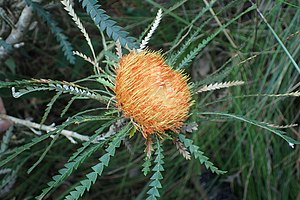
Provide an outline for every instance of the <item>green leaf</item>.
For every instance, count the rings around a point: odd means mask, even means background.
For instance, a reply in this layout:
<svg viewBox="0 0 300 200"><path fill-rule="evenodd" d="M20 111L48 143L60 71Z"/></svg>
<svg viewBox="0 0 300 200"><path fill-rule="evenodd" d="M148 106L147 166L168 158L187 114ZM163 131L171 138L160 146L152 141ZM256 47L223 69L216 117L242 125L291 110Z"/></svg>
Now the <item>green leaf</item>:
<svg viewBox="0 0 300 200"><path fill-rule="evenodd" d="M145 200L157 200L157 198L153 195L152 195L148 196L149 197Z"/></svg>
<svg viewBox="0 0 300 200"><path fill-rule="evenodd" d="M110 146L106 149L107 153L111 156L114 156L115 155L115 151L117 146L114 145L116 144Z"/></svg>
<svg viewBox="0 0 300 200"><path fill-rule="evenodd" d="M72 155L68 161L69 162L73 160L79 155L87 148L91 145L94 140L95 139L96 139L98 135L102 133L106 128L113 124L116 120L114 119L112 120L111 120L103 124L100 128L96 130L94 135L90 137L90 140L83 143L81 148L77 149L77 151Z"/></svg>
<svg viewBox="0 0 300 200"><path fill-rule="evenodd" d="M79 199L80 195L80 194L77 190L75 191L74 191L70 193L74 200L75 199Z"/></svg>
<svg viewBox="0 0 300 200"><path fill-rule="evenodd" d="M100 160L103 164L104 166L108 166L110 158L110 155L108 154L104 154L100 159Z"/></svg>
<svg viewBox="0 0 300 200"><path fill-rule="evenodd" d="M49 103L48 102L47 107L40 123L41 125L44 124L44 123L46 120L53 106L53 105L60 96L62 94L61 90L59 93L58 91L54 97L53 95L53 97Z"/></svg>
<svg viewBox="0 0 300 200"><path fill-rule="evenodd" d="M16 148L12 151L12 155L8 156L3 160L0 161L0 167L1 167L9 162L20 154L27 150L28 150L33 146L40 142L41 142L46 139L50 137L50 136L54 134L54 132L50 132L37 138L32 139L32 141L31 142L24 145L20 147Z"/></svg>
<svg viewBox="0 0 300 200"><path fill-rule="evenodd" d="M143 166L142 164L143 168L142 170L144 175L145 176L150 172L151 162L151 158L145 157L144 162Z"/></svg>
<svg viewBox="0 0 300 200"><path fill-rule="evenodd" d="M150 179L153 180L158 180L163 179L163 178L162 174L158 171L156 171L152 176ZM152 171L154 171L153 169ZM155 167L156 167L156 166L155 165Z"/></svg>
<svg viewBox="0 0 300 200"><path fill-rule="evenodd" d="M153 187L149 190L148 190L147 194L152 195L156 197L160 197L158 190L156 187Z"/></svg>
<svg viewBox="0 0 300 200"><path fill-rule="evenodd" d="M96 172L97 172L98 175L101 175L103 171L104 167L104 165L101 161L101 163L99 163L91 168Z"/></svg>
<svg viewBox="0 0 300 200"><path fill-rule="evenodd" d="M275 128L270 127L266 124L261 122L259 122L255 120L249 119L243 116L240 116L232 114L219 112L201 112L200 115L215 115L228 117L242 121L243 121L256 126L262 128L271 132L282 138L291 146L296 144L300 144L300 141L298 141L286 135L286 133L282 131L274 129Z"/></svg>
<svg viewBox="0 0 300 200"><path fill-rule="evenodd" d="M97 81L103 85L109 87L110 88L114 88L115 86L111 83L105 79L103 78L98 78Z"/></svg>
<svg viewBox="0 0 300 200"><path fill-rule="evenodd" d="M57 134L51 141L49 145L47 145L47 147L44 151L42 155L40 157L27 172L29 174L34 170L43 159L46 155L48 151L49 151L56 141L58 139L59 135Z"/></svg>
<svg viewBox="0 0 300 200"><path fill-rule="evenodd" d="M97 173L95 172L91 172L85 176L89 179L87 180L89 180L94 184L96 181L97 177Z"/></svg>
<svg viewBox="0 0 300 200"><path fill-rule="evenodd" d="M56 21L55 21L51 18L51 14L44 9L43 9L39 3L34 2L30 0L25 0L25 1L29 7L30 5L32 8L38 15L40 17L45 21L53 34L58 42L59 42L61 48L67 60L72 64L76 63L75 62L75 57L73 54L73 48L71 43L69 42L67 37L63 34L63 30L59 27Z"/></svg>
<svg viewBox="0 0 300 200"><path fill-rule="evenodd" d="M216 167L215 167L213 163L209 161L208 162L208 157L204 156L202 151L198 150L199 148L198 146L194 145L192 140L186 138L185 135L181 134L179 134L179 139L185 146L185 147L189 149L192 155L194 155L195 159L198 159L202 165L203 164L204 164L206 168L210 170L214 173L219 174L223 174L227 172L225 171L220 170Z"/></svg>
<svg viewBox="0 0 300 200"><path fill-rule="evenodd" d="M103 140L101 143L95 144L88 148L79 152L78 151L74 154L78 153L78 155L76 157L72 156L73 157L72 162L70 158L68 162L68 163L65 164L63 168L58 171L60 175L56 175L53 177L51 178L55 181L50 181L48 184L49 187L45 188L42 192L36 199L43 199L45 195L51 191L52 189L56 187L73 172L77 169L80 164L89 157L97 150L104 145L105 142ZM88 180L87 180L87 181L91 182Z"/></svg>
<svg viewBox="0 0 300 200"><path fill-rule="evenodd" d="M116 22L111 19L105 12L102 8L101 10L98 2L94 0L79 0L79 1L82 5L82 7L86 9L86 11L90 16L99 29L103 32L106 30L107 35L115 41L119 40L122 46L124 47L128 46L130 49L134 48L138 48L138 46L133 37L129 37L127 32L122 30L120 26L115 26Z"/></svg>
<svg viewBox="0 0 300 200"><path fill-rule="evenodd" d="M163 160L164 157L162 153L163 152L162 145L160 142L160 141L156 136L156 143L155 147L156 151L155 152L156 158L154 161L155 165L152 170L152 172L154 172L150 179L151 181L149 185L150 188L147 193L149 195L147 199L155 199L160 196L157 188L162 188L162 186L160 182L163 178L161 171L164 171L164 169L162 165L164 163Z"/></svg>
<svg viewBox="0 0 300 200"><path fill-rule="evenodd" d="M92 183L91 181L87 180L83 180L79 182L82 183L80 184L86 187L86 188L90 188Z"/></svg>
<svg viewBox="0 0 300 200"><path fill-rule="evenodd" d="M155 180L151 182L149 186L158 188L162 188L162 186L159 180Z"/></svg>
<svg viewBox="0 0 300 200"><path fill-rule="evenodd" d="M102 156L99 159L100 163L98 163L92 167L93 172L90 172L90 173L86 175L87 179L80 181L81 185L80 187L76 187L74 191L70 192L70 195L66 196L65 199L69 199L71 198L70 196L76 195L77 199L85 193L85 191L90 189L91 185L95 183L99 174L99 177L102 173L104 166L108 166L110 159L111 155L110 153L115 150L115 148L119 147L122 139L123 139L130 128L130 124L127 124L126 126L121 129L118 133L113 136L113 141L109 143L109 146L104 150L108 153L106 153ZM85 181L89 181L92 183L90 184Z"/></svg>
<svg viewBox="0 0 300 200"><path fill-rule="evenodd" d="M153 169L153 171L164 171L164 169L162 165L156 165Z"/></svg>
<svg viewBox="0 0 300 200"><path fill-rule="evenodd" d="M241 13L237 16L229 21L229 22L222 26L211 35L205 39L199 44L193 50L189 52L185 58L180 62L177 68L180 69L182 69L188 65L209 42L210 42L220 33L227 27L242 16L243 15L255 9L257 7L255 6L251 6L243 12Z"/></svg>

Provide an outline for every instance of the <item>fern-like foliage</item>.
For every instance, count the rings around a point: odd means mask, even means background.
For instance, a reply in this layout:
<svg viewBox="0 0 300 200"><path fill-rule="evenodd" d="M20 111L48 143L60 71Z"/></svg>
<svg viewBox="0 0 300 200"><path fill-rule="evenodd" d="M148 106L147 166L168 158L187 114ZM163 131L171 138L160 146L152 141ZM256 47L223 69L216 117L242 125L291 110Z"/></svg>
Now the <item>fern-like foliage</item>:
<svg viewBox="0 0 300 200"><path fill-rule="evenodd" d="M211 74L204 79L196 82L194 82L194 88L196 89L201 86L207 84L215 82L219 82L226 78L234 68L239 66L241 65L233 65L235 66L229 65L235 57L232 57L226 61L217 71L212 74Z"/></svg>
<svg viewBox="0 0 300 200"><path fill-rule="evenodd" d="M77 51L73 51L73 54L78 56L85 60L86 61L90 63L94 66L97 64L91 59L93 58L90 58L90 57L86 55L81 52Z"/></svg>
<svg viewBox="0 0 300 200"><path fill-rule="evenodd" d="M181 155L187 160L190 160L191 158L191 157L190 153L184 145L185 144L181 143L177 138L172 141L175 143L176 147Z"/></svg>
<svg viewBox="0 0 300 200"><path fill-rule="evenodd" d="M91 136L89 141L84 142L80 148L74 153L73 154L63 168L59 170L59 174L52 177L53 180L52 180L48 183L48 187L44 189L40 195L35 198L37 199L43 199L51 190L55 188L64 180L74 172L79 166L82 163L107 142L107 140L100 141L99 143L94 144L95 141L99 134L104 131L104 129L111 125L115 119L114 119L102 125L93 136ZM86 121L90 119L91 118L83 117L74 117L70 120L68 120L68 124L77 122L78 123L81 121ZM66 123L64 126L67 125Z"/></svg>
<svg viewBox="0 0 300 200"><path fill-rule="evenodd" d="M32 139L32 141L22 146L16 148L10 152L12 154L8 156L6 156L6 158L0 161L0 167L1 167L9 162L15 158L20 154L27 150L28 150L32 147L40 142L41 142L48 138L53 134L55 134L52 132L50 132L46 134L36 138Z"/></svg>
<svg viewBox="0 0 300 200"><path fill-rule="evenodd" d="M170 66L173 66L177 60L188 48L192 43L193 42L195 37L201 32L204 26L210 22L213 17L211 17L203 23L202 23L200 27L196 28L198 29L192 33L189 38L185 41L183 45L181 45L180 49L175 53L170 56L167 61ZM199 13L195 19L191 22L191 27L195 22L195 20L199 17L200 17L208 11L215 2L215 0L211 2L209 6L204 7ZM175 39L177 40L177 41L181 39L179 37ZM181 32L179 35L182 34Z"/></svg>
<svg viewBox="0 0 300 200"><path fill-rule="evenodd" d="M73 48L67 37L63 34L63 30L58 26L57 22L52 19L50 13L46 11L37 3L30 0L25 0L25 1L29 7L30 5L34 11L46 22L51 31L55 36L56 40L59 42L60 46L62 49L65 56L70 63L73 64L75 63L75 57L73 54Z"/></svg>
<svg viewBox="0 0 300 200"><path fill-rule="evenodd" d="M194 155L195 159L198 159L202 165L203 164L204 164L206 168L210 170L214 173L219 174L223 174L227 172L225 171L220 170L216 167L215 167L213 163L209 161L208 157L206 157L202 151L200 151L198 146L194 145L192 140L191 139L187 139L183 134L179 134L179 140L184 144L186 148L188 148L191 154Z"/></svg>
<svg viewBox="0 0 300 200"><path fill-rule="evenodd" d="M155 165L152 170L154 173L150 179L151 181L149 186L151 187L147 192L148 196L149 195L147 199L145 200L156 200L160 195L158 189L162 188L162 186L160 182L163 178L162 174L160 173L164 171L163 165L164 163L163 159L164 159L163 151L161 142L157 138L156 145L156 150L154 154L156 155L156 157L154 161Z"/></svg>
<svg viewBox="0 0 300 200"><path fill-rule="evenodd" d="M60 115L60 117L63 117L69 109L74 101L78 98L77 96L73 96L68 102L68 103L64 108Z"/></svg>
<svg viewBox="0 0 300 200"><path fill-rule="evenodd" d="M97 139L99 135L100 134L108 127L112 125L116 120L114 119L109 121L108 122L103 124L100 128L96 130L94 135L90 137L90 140L86 142L83 143L81 148L77 149L77 151L69 158L68 162L70 162L74 160L85 151L87 147L88 147L93 143L95 142L93 141L100 141L98 140ZM109 138L106 138L102 141L107 141L105 140Z"/></svg>
<svg viewBox="0 0 300 200"><path fill-rule="evenodd" d="M98 177L102 175L103 169L108 166L111 156L112 158L115 154L116 148L120 147L121 142L125 135L128 131L130 126L129 125L129 124L124 127L123 128L109 144L107 148L105 149L106 153L101 157L99 159L100 162L92 167L93 172L91 172L85 176L88 177L80 182L80 185L78 186L65 197L66 200L74 200L78 199L83 196L84 193L89 190L91 186L95 183Z"/></svg>
<svg viewBox="0 0 300 200"><path fill-rule="evenodd" d="M201 112L200 115L213 115L218 116L225 117L238 120L251 124L269 131L275 134L283 139L293 148L295 144L300 144L300 142L290 137L283 131L277 130L263 122L261 122L254 120L246 118L246 117L233 114L218 112Z"/></svg>
<svg viewBox="0 0 300 200"><path fill-rule="evenodd" d="M53 97L49 103L47 105L47 109L46 107L45 112L40 123L41 125L44 124L44 123L46 120L51 110L53 105L60 96L61 96L62 92L60 91L61 92L56 92L58 93L54 96Z"/></svg>
<svg viewBox="0 0 300 200"><path fill-rule="evenodd" d="M64 6L64 8L72 18L72 19L83 34L88 45L92 53L94 60L93 62L95 74L100 74L100 69L97 61L96 58L95 52L90 38L80 19L75 12L72 6L72 4L70 0L61 0L61 2Z"/></svg>
<svg viewBox="0 0 300 200"><path fill-rule="evenodd" d="M96 0L79 0L79 1L82 5L82 7L86 9L86 11L97 26L102 32L106 31L107 35L115 41L119 40L122 46L125 47L129 47L130 49L134 48L138 48L138 46L135 41L135 38L131 37L128 36L128 32L124 31L123 31L121 27L116 25L116 22L112 20L110 16L108 16L104 10L99 8L101 7L100 6Z"/></svg>
<svg viewBox="0 0 300 200"><path fill-rule="evenodd" d="M145 177L150 171L151 163L152 158L151 160L151 156L150 158L146 156L144 159L144 162L142 166L142 168L143 166L142 171Z"/></svg>
<svg viewBox="0 0 300 200"><path fill-rule="evenodd" d="M52 179L48 184L48 188L43 189L42 193L35 199L43 199L47 193L48 193L54 188L58 186L62 181L73 173L79 166L82 163L88 158L96 151L100 148L105 144L105 140L97 144L95 144L90 147L92 141L96 136L95 137L91 137L91 140L83 143L83 146L77 150L70 159L68 163L65 164L63 168L59 170L59 174L52 177L53 181Z"/></svg>
<svg viewBox="0 0 300 200"><path fill-rule="evenodd" d="M214 33L205 39L192 50L187 55L179 64L177 68L180 69L181 69L189 65L190 63L206 45L210 42L221 32L227 27L242 16L243 15L255 9L256 8L255 6L251 6L243 12L239 14L239 15L232 19L227 23L214 32Z"/></svg>
<svg viewBox="0 0 300 200"><path fill-rule="evenodd" d="M58 92L67 93L80 97L83 97L97 100L103 103L105 103L109 102L111 98L104 95L100 95L100 94L92 90L85 87L80 86L76 84L67 82L65 81L57 81L41 79L40 80L34 79L33 80L23 81L16 81L11 83L3 82L0 81L0 88L2 87L6 87L10 86L12 87L12 91L13 97L18 98L24 95L32 92L41 91L54 91ZM16 86L22 87L20 88L22 89L16 90Z"/></svg>
<svg viewBox="0 0 300 200"><path fill-rule="evenodd" d="M203 86L197 91L197 93L201 93L206 91L210 91L226 88L234 86L243 85L244 83L244 81L230 81L228 82L224 82L211 84Z"/></svg>
<svg viewBox="0 0 300 200"><path fill-rule="evenodd" d="M8 156L6 156L6 158L0 161L0 167L1 167L9 162L25 151L28 150L35 145L45 140L51 136L51 135L55 135L58 134L64 129L68 126L72 124L78 124L86 122L95 121L100 121L111 120L111 118L106 116L73 116L66 121L60 125L56 126L56 128L52 131L51 131L46 134L40 136L36 138L32 139L32 141L22 146L18 147L8 153L12 154Z"/></svg>

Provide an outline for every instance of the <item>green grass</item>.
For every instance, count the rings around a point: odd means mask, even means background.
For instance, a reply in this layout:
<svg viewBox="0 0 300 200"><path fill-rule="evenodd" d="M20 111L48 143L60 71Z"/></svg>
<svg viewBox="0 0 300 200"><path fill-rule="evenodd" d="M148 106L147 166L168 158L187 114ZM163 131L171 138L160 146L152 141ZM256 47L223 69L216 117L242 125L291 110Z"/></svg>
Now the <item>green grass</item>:
<svg viewBox="0 0 300 200"><path fill-rule="evenodd" d="M258 1L258 7L268 22L267 25L255 10L244 15L225 29L232 41L222 32L206 46L186 69L194 82L201 81L222 67L230 73L214 82L237 80L246 81L245 85L222 90L194 95L195 102L189 122L197 122L198 130L185 135L193 140L218 168L229 172L220 176L213 175L195 160L187 162L180 156L173 143L169 141L163 142L164 154L164 178L161 182L163 186L159 191L162 199L216 199L221 195L239 199L296 199L299 195L299 167L298 162L299 148L296 144L294 150L281 138L267 130L232 118L207 115L199 115L199 113L218 112L228 113L254 120L279 125L299 123L299 97L286 97L246 96L253 94L277 94L299 89L299 74L296 67L299 62L300 50L299 42L300 8L292 3L283 1ZM153 19L158 8L162 8L166 12L163 21L150 41L149 48L169 50L176 40L177 33L188 26L205 4L201 1L176 1L156 3L152 0L142 1L133 0L111 5L105 3L102 8L137 39ZM125 141L126 145L121 145L116 154L90 191L84 195L83 199L146 199L150 175L146 177L142 173L144 138L136 133L134 137ZM93 68L78 58L74 66L69 65L57 47L45 48L56 40L50 36L51 43L42 39L48 35L47 30L41 30L38 34L39 40L34 44L29 44L18 54L13 57L17 67L15 74L6 67L0 74L1 79L16 80L22 78L47 78L70 81L78 80L93 74ZM61 135L50 149L41 163L28 175L27 170L37 161L50 143L50 138L36 145L30 150L23 153L6 167L18 170L16 182L11 190L5 198L31 199L40 194L42 190L73 153L79 148L80 144L73 145ZM25 117L28 115L38 122L42 117L47 104L54 94L46 92L44 96L33 95L18 99L12 99L8 90L0 90L2 97L5 93L5 101L9 115ZM104 147L90 157L48 197L55 199L62 199L77 186L91 168L104 153ZM68 117L84 110L100 107L102 105L89 100L75 100L63 118L59 118L60 113L67 104L69 99L59 98L49 115L45 124L55 123L59 124ZM220 0L212 7L223 25L252 5L247 1L236 1L228 6ZM206 12L191 28L191 34L207 20L211 19L181 56L181 60L205 38L211 35L219 26L210 12ZM88 53L88 47L77 29L70 24L62 24L68 28L65 33L70 39L75 48ZM83 17L83 22L90 34L97 54L104 54L101 36L90 19ZM28 129L18 127L14 131L16 137L11 141L10 148L25 144L35 137ZM71 126L74 131L90 135L105 122L97 122L90 124L82 124ZM199 66L200 60L209 66L209 73L200 78L192 67ZM285 130L288 136L298 139L299 126ZM85 16L85 11L81 10L80 16ZM96 87L92 82L86 86ZM34 33L30 32L29 38L33 38ZM26 63L22 58L27 55ZM53 12L54 17L60 14ZM246 60L255 55L254 59Z"/></svg>

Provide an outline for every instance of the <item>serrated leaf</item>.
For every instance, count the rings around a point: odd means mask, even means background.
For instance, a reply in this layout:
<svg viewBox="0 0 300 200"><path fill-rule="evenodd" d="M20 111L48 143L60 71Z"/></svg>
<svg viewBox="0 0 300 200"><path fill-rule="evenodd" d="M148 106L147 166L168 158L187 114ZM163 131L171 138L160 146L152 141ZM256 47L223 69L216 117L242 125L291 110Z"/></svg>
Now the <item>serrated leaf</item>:
<svg viewBox="0 0 300 200"><path fill-rule="evenodd" d="M121 44L123 47L127 46L131 49L134 48L138 48L138 46L134 41L132 37L129 37L127 32L121 30L120 31L121 27L114 25L117 23L111 19L105 12L104 10L100 8L99 2L92 0L79 0L79 2L81 2L83 8L85 8L87 13L89 13L91 18L94 22L100 29L103 33L106 30L107 35L113 39L115 41L119 40Z"/></svg>
<svg viewBox="0 0 300 200"><path fill-rule="evenodd" d="M80 195L81 194L77 191L73 191L70 193L74 200L75 199L79 199Z"/></svg>
<svg viewBox="0 0 300 200"><path fill-rule="evenodd" d="M152 195L148 196L149 197L145 200L157 200L157 198L153 195Z"/></svg>
<svg viewBox="0 0 300 200"><path fill-rule="evenodd" d="M73 197L70 195L69 195L65 197L65 200L73 200Z"/></svg>
<svg viewBox="0 0 300 200"><path fill-rule="evenodd" d="M69 169L74 167L75 163L76 162L69 162L64 165L64 166Z"/></svg>
<svg viewBox="0 0 300 200"><path fill-rule="evenodd" d="M94 184L96 181L97 177L97 173L95 172L91 172L85 176Z"/></svg>
<svg viewBox="0 0 300 200"><path fill-rule="evenodd" d="M164 157L162 153L163 152L162 145L160 142L160 141L157 137L156 140L156 144L155 146L156 150L155 152L156 158L154 161L155 165L152 170L155 173L151 176L150 180L152 180L149 186L152 188L146 193L150 195L148 198L152 198L151 196L155 197L159 197L159 193L157 188L162 188L160 181L163 177L160 171L164 171L164 169L162 165L164 163L163 160Z"/></svg>
<svg viewBox="0 0 300 200"><path fill-rule="evenodd" d="M154 162L160 164L164 164L163 158L165 157L161 154L159 155L155 158Z"/></svg>
<svg viewBox="0 0 300 200"><path fill-rule="evenodd" d="M81 193L84 193L85 189L89 190L88 189L90 188L87 188L81 185L78 186L74 188L76 189L76 190Z"/></svg>
<svg viewBox="0 0 300 200"><path fill-rule="evenodd" d="M106 150L106 151L110 156L114 156L115 154L116 146L112 145L110 145Z"/></svg>
<svg viewBox="0 0 300 200"><path fill-rule="evenodd" d="M149 186L158 188L162 188L162 186L159 180L155 180L151 182Z"/></svg>
<svg viewBox="0 0 300 200"><path fill-rule="evenodd" d="M120 147L121 143L121 140L118 138L116 138L116 139L112 141L112 145L116 147L114 148L116 148Z"/></svg>
<svg viewBox="0 0 300 200"><path fill-rule="evenodd" d="M85 186L86 188L90 188L92 183L92 182L86 179L81 181L80 180L81 185Z"/></svg>
<svg viewBox="0 0 300 200"><path fill-rule="evenodd" d="M39 17L41 17L43 21L45 21L53 34L58 42L60 46L63 51L64 55L68 61L72 64L76 63L75 62L75 57L73 54L73 49L72 44L68 41L67 37L63 34L63 30L59 27L57 22L52 19L51 14L44 9L39 3L27 0L25 1L27 4L27 5L31 6L36 13L37 13Z"/></svg>
<svg viewBox="0 0 300 200"><path fill-rule="evenodd" d="M147 191L147 194L152 195L154 195L156 197L160 197L158 190L156 187L152 187L151 189Z"/></svg>
<svg viewBox="0 0 300 200"><path fill-rule="evenodd" d="M62 176L60 175L56 175L51 178L55 181L56 181Z"/></svg>
<svg viewBox="0 0 300 200"><path fill-rule="evenodd" d="M110 155L108 152L101 157L99 159L101 163L99 163L91 168L95 171L86 175L87 179L80 182L81 184L80 189L81 187L81 191L80 192L76 191L72 191L70 194L73 192L78 192L82 196L86 190L88 190L91 186L93 184L96 182L98 176L98 172L100 176L105 165L107 167L110 159ZM109 147L105 150L108 151L107 149L111 149L111 147L118 147L114 144L120 144L121 140L125 137L125 135L129 129L130 125L131 124L128 124L120 130L119 133L114 135L115 138L112 140L116 141L114 142L109 143ZM89 181L90 181L90 183L86 182ZM75 161L77 159L76 157Z"/></svg>
<svg viewBox="0 0 300 200"><path fill-rule="evenodd" d="M213 172L218 174L222 174L226 172L221 170L214 166L212 162L208 161L208 157L204 156L204 153L202 151L198 150L199 148L198 146L191 144L193 143L192 140L185 138L186 137L182 134L179 134L179 139L185 146L185 147L190 149L190 151L194 156L194 157L200 161L200 163L205 165L205 167Z"/></svg>
<svg viewBox="0 0 300 200"><path fill-rule="evenodd" d="M145 161L143 165L142 164L143 168L142 170L143 172L145 177L150 171L151 161L151 157L150 159L146 157L144 160Z"/></svg>
<svg viewBox="0 0 300 200"><path fill-rule="evenodd" d="M114 85L105 79L103 78L98 78L97 81L103 85L109 87L110 88L114 88Z"/></svg>
<svg viewBox="0 0 300 200"><path fill-rule="evenodd" d="M155 165L155 167L151 170L154 171L164 171L164 169L162 165Z"/></svg>
<svg viewBox="0 0 300 200"><path fill-rule="evenodd" d="M56 181L51 181L47 183L48 186L52 186L55 182Z"/></svg>
<svg viewBox="0 0 300 200"><path fill-rule="evenodd" d="M104 164L102 165L108 166L108 164L110 160L110 155L108 154L104 154L99 160Z"/></svg>
<svg viewBox="0 0 300 200"><path fill-rule="evenodd" d="M163 178L162 174L158 171L156 172L152 175L150 179L153 180L158 180L163 179Z"/></svg>
<svg viewBox="0 0 300 200"><path fill-rule="evenodd" d="M104 168L103 163L98 163L98 164L92 167L92 169L96 172L97 172L98 175L101 175L103 171Z"/></svg>
<svg viewBox="0 0 300 200"><path fill-rule="evenodd" d="M59 172L61 174L60 178L55 181L51 181L52 184L48 185L50 187L43 189L42 195L41 193L37 198L38 199L43 199L43 198L49 191L55 187L56 187L67 177L76 169L77 169L80 164L86 159L94 152L98 149L98 148L103 146L104 142L100 142L102 143L95 144L89 148L84 151L84 152L74 159L74 161L69 162L64 165L64 168L60 169Z"/></svg>
<svg viewBox="0 0 300 200"><path fill-rule="evenodd" d="M60 174L65 174L68 170L69 169L63 168L58 171Z"/></svg>
<svg viewBox="0 0 300 200"><path fill-rule="evenodd" d="M272 132L278 136L284 139L289 145L292 144L300 144L300 141L295 140L292 138L286 135L286 133L282 131L278 130L275 129L269 126L264 123L254 120L246 118L247 117L231 114L227 113L215 112L204 112L199 114L206 115L215 115L229 117L238 120L243 121L249 124L251 124L258 127L262 128L271 132Z"/></svg>
<svg viewBox="0 0 300 200"><path fill-rule="evenodd" d="M199 147L194 145L191 145L189 149L191 153L196 152L198 151Z"/></svg>
<svg viewBox="0 0 300 200"><path fill-rule="evenodd" d="M32 139L32 141L31 142L24 145L20 147L16 148L12 151L12 155L9 156L4 159L0 162L0 167L1 167L6 164L13 159L23 152L30 149L33 146L40 142L41 142L49 137L55 133L52 132L50 132L37 138Z"/></svg>

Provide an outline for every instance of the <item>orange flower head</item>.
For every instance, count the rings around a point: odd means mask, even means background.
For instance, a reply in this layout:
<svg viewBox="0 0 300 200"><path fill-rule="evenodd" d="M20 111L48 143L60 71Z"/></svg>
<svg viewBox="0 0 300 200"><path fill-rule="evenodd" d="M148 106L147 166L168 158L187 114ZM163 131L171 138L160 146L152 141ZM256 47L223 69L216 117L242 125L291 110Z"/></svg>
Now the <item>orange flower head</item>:
<svg viewBox="0 0 300 200"><path fill-rule="evenodd" d="M190 105L191 107L191 95L187 81L189 79L179 71L173 70L170 66L166 64L164 59L160 54L160 53L147 51L137 52L133 51L124 56L120 60L116 72L115 92L117 101L117 106L122 110L126 117L130 117L132 119L141 127L143 135L146 139L149 134L158 133L164 133L164 131L169 129L177 132L188 116Z"/></svg>

